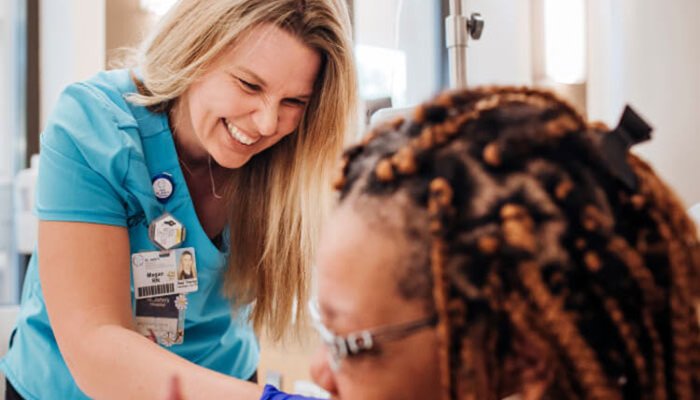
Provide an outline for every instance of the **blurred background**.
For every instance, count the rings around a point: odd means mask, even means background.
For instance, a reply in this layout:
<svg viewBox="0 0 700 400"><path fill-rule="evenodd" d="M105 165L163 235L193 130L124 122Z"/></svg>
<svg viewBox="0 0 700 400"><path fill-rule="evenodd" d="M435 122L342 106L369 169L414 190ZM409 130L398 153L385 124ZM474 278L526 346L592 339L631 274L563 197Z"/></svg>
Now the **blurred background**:
<svg viewBox="0 0 700 400"><path fill-rule="evenodd" d="M700 188L697 177L700 172L700 45L700 0L461 0L462 12L466 17L477 11L486 23L481 39L469 41L466 64L468 85L501 84L549 87L565 96L589 118L615 126L625 104L632 104L654 127L653 141L636 147L635 151L654 165L689 208L700 201ZM36 223L31 214L36 158L39 134L60 92L69 83L87 78L120 62L121 49L136 46L174 2L169 0L0 0L0 304L11 305L0 307L0 355L12 325L27 258L36 243ZM417 104L449 86L448 57L445 45L445 19L451 11L447 0L347 0L353 15L355 47L362 100L361 124L366 124L372 111L386 107L403 108ZM271 346L264 340L260 379L280 380L286 390L306 391L307 367L313 339L304 345Z"/></svg>

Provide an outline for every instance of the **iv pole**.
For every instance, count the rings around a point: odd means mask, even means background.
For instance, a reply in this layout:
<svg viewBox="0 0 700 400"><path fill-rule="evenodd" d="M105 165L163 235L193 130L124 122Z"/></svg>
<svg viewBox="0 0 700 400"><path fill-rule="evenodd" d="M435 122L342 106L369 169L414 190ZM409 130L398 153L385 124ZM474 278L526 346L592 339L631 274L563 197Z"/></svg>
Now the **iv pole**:
<svg viewBox="0 0 700 400"><path fill-rule="evenodd" d="M462 0L449 0L449 14L445 20L445 36L446 46L448 50L449 74L451 88L465 88L467 85L467 73L466 69L467 65L466 51L470 36L474 41L480 38L484 28L484 21L479 13L472 13L469 18L462 15Z"/></svg>
<svg viewBox="0 0 700 400"><path fill-rule="evenodd" d="M462 15L462 0L449 0L449 10L450 14L445 18L445 40L448 51L448 63L450 79L449 83L449 87L454 89L467 87L466 60L466 51L469 38L476 41L480 38L484 28L484 21L479 13L472 13L469 18ZM371 115L369 126L373 125L378 121L394 116L404 114L413 108L408 108L387 108L381 109Z"/></svg>

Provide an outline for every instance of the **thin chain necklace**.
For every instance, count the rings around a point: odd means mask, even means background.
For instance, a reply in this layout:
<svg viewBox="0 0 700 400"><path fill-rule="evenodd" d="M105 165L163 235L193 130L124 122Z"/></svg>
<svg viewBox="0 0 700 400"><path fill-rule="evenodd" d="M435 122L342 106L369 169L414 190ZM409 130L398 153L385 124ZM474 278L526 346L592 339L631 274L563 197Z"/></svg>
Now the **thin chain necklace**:
<svg viewBox="0 0 700 400"><path fill-rule="evenodd" d="M211 155L208 154L208 167L211 186L212 191L212 195L217 199L223 199L223 196L217 194L216 189L215 182L212 171L211 162Z"/></svg>
<svg viewBox="0 0 700 400"><path fill-rule="evenodd" d="M210 179L211 187L212 194L215 199L223 199L223 196L219 195L216 190L215 182L212 171L211 162L211 157L212 156L208 155L208 170ZM182 160L178 153L178 160L192 178L195 176L187 164Z"/></svg>
<svg viewBox="0 0 700 400"><path fill-rule="evenodd" d="M172 109L167 110L168 117L168 121L172 128L171 129L173 137L173 141L179 163L184 167L191 177L195 176L192 171L186 163L181 159L176 136L176 132L174 128L174 124L171 120L172 114L171 116ZM216 190L215 182L212 171L211 162L211 156L212 155L208 154L208 169L210 180L212 196L218 200L223 199L223 196L219 195Z"/></svg>

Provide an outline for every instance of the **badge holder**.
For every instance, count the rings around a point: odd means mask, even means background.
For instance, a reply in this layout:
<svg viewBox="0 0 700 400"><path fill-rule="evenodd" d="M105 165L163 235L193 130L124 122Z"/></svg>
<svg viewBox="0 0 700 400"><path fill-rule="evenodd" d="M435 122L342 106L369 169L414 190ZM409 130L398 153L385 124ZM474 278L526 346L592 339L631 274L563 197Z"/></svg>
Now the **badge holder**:
<svg viewBox="0 0 700 400"><path fill-rule="evenodd" d="M152 221L149 227L149 238L154 244L162 250L166 251L179 246L184 242L186 233L185 227L174 217L166 211L164 214Z"/></svg>
<svg viewBox="0 0 700 400"><path fill-rule="evenodd" d="M188 303L186 293L198 290L195 248L177 248L185 242L186 232L184 225L168 212L164 212L161 216L152 221L149 227L149 238L160 250L132 254L132 270L134 286L134 295L136 299L135 318L138 331L145 336L157 343L167 347L183 343L185 314Z"/></svg>

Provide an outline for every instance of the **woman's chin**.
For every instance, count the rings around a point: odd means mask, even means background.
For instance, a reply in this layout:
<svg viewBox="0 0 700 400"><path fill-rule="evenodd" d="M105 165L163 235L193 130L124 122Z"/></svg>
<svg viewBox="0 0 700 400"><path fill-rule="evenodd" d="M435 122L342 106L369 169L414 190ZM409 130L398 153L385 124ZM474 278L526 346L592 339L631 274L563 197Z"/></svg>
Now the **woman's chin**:
<svg viewBox="0 0 700 400"><path fill-rule="evenodd" d="M222 167L228 169L235 169L239 168L243 166L250 160L251 156L230 155L225 157L212 157L212 160Z"/></svg>

